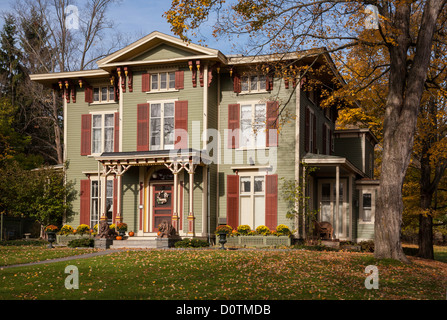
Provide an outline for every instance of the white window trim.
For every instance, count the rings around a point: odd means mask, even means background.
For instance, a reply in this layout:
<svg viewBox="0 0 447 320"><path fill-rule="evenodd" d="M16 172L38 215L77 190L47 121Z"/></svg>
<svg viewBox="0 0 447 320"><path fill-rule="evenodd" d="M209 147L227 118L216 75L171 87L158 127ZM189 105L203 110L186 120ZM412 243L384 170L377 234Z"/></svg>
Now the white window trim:
<svg viewBox="0 0 447 320"><path fill-rule="evenodd" d="M104 151L105 133L105 129L104 131L105 125L105 115L109 114L113 114L114 118L116 113L119 111L116 108L115 110L101 111L89 112L92 116L91 140L91 148L92 152L90 156L92 157L101 155ZM95 116L96 115L101 115L102 117L101 132L101 144L102 144L101 148L101 152L97 153L93 153L93 116ZM115 138L115 133L114 131L113 138L114 140Z"/></svg>
<svg viewBox="0 0 447 320"><path fill-rule="evenodd" d="M376 205L375 207L376 195L376 190L371 188L361 188L362 189L359 189L360 193L359 198L359 215L358 220L359 224L365 225L369 225L374 224L375 218L375 213ZM369 221L365 221L362 219L363 215L363 195L370 193L371 195L371 220Z"/></svg>
<svg viewBox="0 0 447 320"><path fill-rule="evenodd" d="M239 118L239 123L240 127L239 128L240 132L242 132L241 126L242 114L242 105L248 105L250 104L252 108L252 124L251 122L252 128L256 118L255 115L255 105L257 104L261 104L265 105L265 120L266 118L265 126L267 123L267 103L266 101L252 100L253 101L248 101L236 102L240 105ZM268 148L265 140L262 145L258 146L257 145L253 146L242 146L242 134L240 134L239 137L239 148L235 149L236 151L253 150L269 150L269 146Z"/></svg>
<svg viewBox="0 0 447 320"><path fill-rule="evenodd" d="M103 203L100 203L103 201L101 191L99 187L104 185L105 181L114 181L115 177L114 175L107 176L107 178L103 177L98 178L97 172L93 173L94 172L89 172L90 176L90 197L89 201L90 211L90 224L93 220L92 217L93 209L92 204L93 200L92 193L93 182L100 182L100 185L98 185L98 196L97 198L100 204L100 208L102 208ZM99 224L99 223L101 216L101 210L99 210L98 213L98 219L97 223ZM114 188L113 182L112 184L112 195L114 192L113 188ZM112 205L112 215L113 213L113 203ZM107 190L106 192L106 200L107 198ZM108 222L113 223L113 221L112 222L108 221ZM112 219L113 220L113 216Z"/></svg>
<svg viewBox="0 0 447 320"><path fill-rule="evenodd" d="M266 90L266 82L267 76L265 76L264 81L264 86L262 86L262 81L260 81L260 77L265 75L258 73L252 73L250 74L249 74L241 76L241 92L239 93L240 95L249 94L265 93L269 91ZM257 90L251 90L251 78L252 76L256 76L258 77L257 84ZM248 90L244 91L242 91L242 79L245 77L247 77L248 81Z"/></svg>
<svg viewBox="0 0 447 320"><path fill-rule="evenodd" d="M110 100L110 88L114 88L113 86L109 85L103 85L99 86L94 86L92 90L93 90L93 100L94 98L94 89L98 88L99 90L99 101L94 101L89 105L100 105L113 104L117 104L118 102L114 100ZM109 88L108 89L108 93L107 94L108 100L106 101L102 101L102 94L101 90L105 87Z"/></svg>
<svg viewBox="0 0 447 320"><path fill-rule="evenodd" d="M146 102L149 104L149 149L152 150L151 147L151 126L150 128L151 118L150 109L152 104L160 104L163 106L161 110L161 118L162 124L161 122L161 127L164 127L164 104L173 103L174 105L174 128L175 126L175 102L179 101L177 99L168 99L164 100L151 100ZM160 149L158 150L165 150L164 147L164 142L163 135L161 135L160 138ZM175 147L175 142L174 145Z"/></svg>
<svg viewBox="0 0 447 320"><path fill-rule="evenodd" d="M147 71L150 75L150 91L145 92L148 94L151 94L169 92L177 92L181 91L177 89L175 87L175 79L174 82L174 87L172 88L169 87L169 73L174 73L174 80L175 78L175 72L178 70L159 70L157 71ZM167 79L166 83L167 87L166 89L160 89L161 77L160 75L164 73L167 74ZM157 89L153 89L152 86L153 85L152 76L154 75L156 74L158 79L157 82Z"/></svg>
<svg viewBox="0 0 447 320"><path fill-rule="evenodd" d="M260 171L256 172L252 171L241 170L238 172L239 178L239 211L238 216L239 220L237 221L242 221L242 214L241 210L242 208L241 203L242 198L250 198L252 203L252 208L254 208L255 198L258 197L263 197L265 201L266 193L266 180L267 173L264 171ZM247 193L241 193L241 177L250 177L251 190ZM264 177L264 185L263 192L254 192L254 179L257 177ZM251 226L253 230L257 227L255 224L255 218L256 214L254 209L251 213ZM264 208L264 226L265 224L265 206Z"/></svg>

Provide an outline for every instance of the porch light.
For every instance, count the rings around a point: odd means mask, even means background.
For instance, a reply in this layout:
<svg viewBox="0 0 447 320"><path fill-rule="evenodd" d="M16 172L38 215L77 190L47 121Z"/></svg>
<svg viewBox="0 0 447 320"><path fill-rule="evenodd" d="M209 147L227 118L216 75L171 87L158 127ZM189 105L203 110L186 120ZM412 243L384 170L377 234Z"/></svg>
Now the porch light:
<svg viewBox="0 0 447 320"><path fill-rule="evenodd" d="M83 85L83 81L81 80L78 81L79 83L80 88L82 88Z"/></svg>

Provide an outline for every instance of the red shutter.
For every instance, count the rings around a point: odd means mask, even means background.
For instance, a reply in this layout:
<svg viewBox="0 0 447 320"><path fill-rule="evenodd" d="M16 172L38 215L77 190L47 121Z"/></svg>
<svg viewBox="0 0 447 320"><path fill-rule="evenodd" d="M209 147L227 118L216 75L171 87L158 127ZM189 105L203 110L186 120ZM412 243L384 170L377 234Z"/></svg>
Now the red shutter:
<svg viewBox="0 0 447 320"><path fill-rule="evenodd" d="M275 101L270 101L268 102L267 103L267 110L266 127L267 131L266 138L266 146L269 147L274 147L278 146L278 131L277 133L278 125L279 103Z"/></svg>
<svg viewBox="0 0 447 320"><path fill-rule="evenodd" d="M115 123L114 130L114 152L120 152L119 147L119 137L120 125L119 127L120 121L120 115L117 111L114 116Z"/></svg>
<svg viewBox="0 0 447 320"><path fill-rule="evenodd" d="M92 118L91 114L86 114L81 116L81 155L83 156L90 155L91 153L91 134L92 122Z"/></svg>
<svg viewBox="0 0 447 320"><path fill-rule="evenodd" d="M234 89L233 87L235 93L240 93L241 91L241 80L240 75L236 74L234 74L233 81L233 85Z"/></svg>
<svg viewBox="0 0 447 320"><path fill-rule="evenodd" d="M313 146L313 153L316 154L317 152L317 139L316 141L317 133L317 126L316 128L317 122L315 114L313 114Z"/></svg>
<svg viewBox="0 0 447 320"><path fill-rule="evenodd" d="M175 106L175 149L184 149L188 148L188 101L176 101Z"/></svg>
<svg viewBox="0 0 447 320"><path fill-rule="evenodd" d="M184 89L184 71L176 71L175 74L175 89L177 90Z"/></svg>
<svg viewBox="0 0 447 320"><path fill-rule="evenodd" d="M88 103L93 103L93 88L90 86L86 86L85 89L85 102Z"/></svg>
<svg viewBox="0 0 447 320"><path fill-rule="evenodd" d="M322 129L322 144L323 142L322 153L325 154L329 154L329 153L327 149L327 133L326 126L323 122Z"/></svg>
<svg viewBox="0 0 447 320"><path fill-rule="evenodd" d="M265 225L271 230L275 230L277 226L277 222L278 190L278 175L267 175L266 178L265 205Z"/></svg>
<svg viewBox="0 0 447 320"><path fill-rule="evenodd" d="M117 195L118 189L118 180L116 177L113 181L113 223L117 222L116 221L117 212L118 206L118 193Z"/></svg>
<svg viewBox="0 0 447 320"><path fill-rule="evenodd" d="M228 107L228 130L229 128L228 137L228 148L231 149L235 149L239 148L239 140L240 118L240 105L238 104L230 104Z"/></svg>
<svg viewBox="0 0 447 320"><path fill-rule="evenodd" d="M80 224L85 224L90 226L90 180L81 180L80 183Z"/></svg>
<svg viewBox="0 0 447 320"><path fill-rule="evenodd" d="M310 136L310 112L308 108L305 108L305 133L304 131L305 137L305 152L309 152Z"/></svg>
<svg viewBox="0 0 447 320"><path fill-rule="evenodd" d="M227 224L231 226L233 229L237 228L239 221L238 222L239 212L239 175L227 175Z"/></svg>
<svg viewBox="0 0 447 320"><path fill-rule="evenodd" d="M149 104L139 104L137 107L137 151L149 151Z"/></svg>
<svg viewBox="0 0 447 320"><path fill-rule="evenodd" d="M273 89L273 78L267 75L266 78L266 90L268 91L272 91Z"/></svg>
<svg viewBox="0 0 447 320"><path fill-rule="evenodd" d="M150 74L148 73L143 73L142 76L142 92L149 92L151 88L150 83Z"/></svg>

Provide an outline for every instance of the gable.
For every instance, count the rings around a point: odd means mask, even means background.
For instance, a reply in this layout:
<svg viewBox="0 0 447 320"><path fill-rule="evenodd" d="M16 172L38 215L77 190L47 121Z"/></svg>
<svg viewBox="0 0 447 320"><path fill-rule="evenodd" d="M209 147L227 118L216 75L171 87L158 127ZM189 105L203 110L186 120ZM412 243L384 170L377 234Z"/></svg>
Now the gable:
<svg viewBox="0 0 447 320"><path fill-rule="evenodd" d="M195 54L174 46L166 44L167 43L163 43L135 57L130 59L130 61L151 61L169 59L173 59L193 56Z"/></svg>
<svg viewBox="0 0 447 320"><path fill-rule="evenodd" d="M183 60L198 57L201 59L208 59L226 61L225 57L217 50L205 47L191 43L187 43L177 38L155 31L147 36L112 54L102 59L97 62L100 68L106 70L124 64L130 65L147 64L153 62L171 61L176 59Z"/></svg>

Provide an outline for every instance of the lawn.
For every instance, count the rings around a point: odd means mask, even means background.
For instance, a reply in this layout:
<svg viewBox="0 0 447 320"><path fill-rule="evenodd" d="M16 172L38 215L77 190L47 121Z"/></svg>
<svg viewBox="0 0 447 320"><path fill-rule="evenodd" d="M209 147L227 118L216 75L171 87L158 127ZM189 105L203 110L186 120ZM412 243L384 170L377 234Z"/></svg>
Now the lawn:
<svg viewBox="0 0 447 320"><path fill-rule="evenodd" d="M412 264L407 265L394 261L385 260L377 261L370 253L326 252L299 250L135 250L131 251L117 251L105 256L27 267L12 268L0 270L0 299L77 300L81 299L94 300L110 299L133 300L139 299L166 300L227 300L248 300L328 299L332 300L345 299L416 299L445 300L447 284L447 264L439 261L429 261L410 257ZM367 290L364 285L366 277L365 268L369 265L377 265L379 272L379 290ZM79 273L79 290L67 290L64 285L66 277L65 270L67 265L77 266Z"/></svg>

